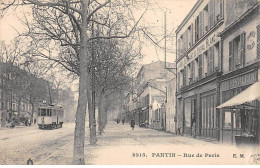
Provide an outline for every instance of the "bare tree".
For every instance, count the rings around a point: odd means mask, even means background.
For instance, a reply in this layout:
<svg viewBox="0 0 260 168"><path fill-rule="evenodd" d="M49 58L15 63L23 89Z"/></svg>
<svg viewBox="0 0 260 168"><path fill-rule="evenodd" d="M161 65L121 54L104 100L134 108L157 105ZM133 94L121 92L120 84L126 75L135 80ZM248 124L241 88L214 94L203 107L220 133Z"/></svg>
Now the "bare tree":
<svg viewBox="0 0 260 168"><path fill-rule="evenodd" d="M74 138L73 164L85 164L84 155L85 120L86 110L86 102L88 102L90 137L90 144L96 144L96 135L95 120L93 110L91 103L90 73L88 68L91 62L90 59L91 53L89 49L92 41L99 39L104 39L126 38L131 36L136 29L137 25L141 19L146 10L147 2L143 3L142 1L108 0L101 2L94 0L83 0L79 1L63 0L48 1L32 0L23 0L21 1L15 0L10 3L1 2L4 6L1 11L9 10L11 6L24 5L32 5L35 13L38 17L38 22L36 25L37 31L32 33L39 36L42 39L35 39L37 36L31 36L35 41L34 45L41 48L41 50L38 54L59 63L69 70L76 72L79 76L79 96L76 117L76 122ZM51 55L52 46L56 44L59 46L67 46L69 53L65 55L69 58L72 57L72 53L74 53L72 63L78 63L73 65L78 65L78 72L74 70L74 66L70 66L66 60L60 58L52 58ZM93 36L91 28L93 24L99 25L103 32L100 36ZM137 20L132 11L133 8L137 8L139 4L139 8L144 9L142 13ZM57 24L47 23L54 18L48 16L53 16L57 18L53 21L62 20ZM69 29L65 29L63 28L68 24ZM32 29L28 26L30 34ZM63 26L61 23L67 24Z"/></svg>

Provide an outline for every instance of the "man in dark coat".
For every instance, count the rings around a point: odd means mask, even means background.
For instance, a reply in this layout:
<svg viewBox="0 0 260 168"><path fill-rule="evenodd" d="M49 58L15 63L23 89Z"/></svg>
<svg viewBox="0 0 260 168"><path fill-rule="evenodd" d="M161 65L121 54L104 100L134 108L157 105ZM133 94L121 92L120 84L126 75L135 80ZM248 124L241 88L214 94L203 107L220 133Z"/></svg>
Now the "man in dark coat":
<svg viewBox="0 0 260 168"><path fill-rule="evenodd" d="M132 119L130 125L131 123L132 130L134 130L135 125L135 121L136 120Z"/></svg>

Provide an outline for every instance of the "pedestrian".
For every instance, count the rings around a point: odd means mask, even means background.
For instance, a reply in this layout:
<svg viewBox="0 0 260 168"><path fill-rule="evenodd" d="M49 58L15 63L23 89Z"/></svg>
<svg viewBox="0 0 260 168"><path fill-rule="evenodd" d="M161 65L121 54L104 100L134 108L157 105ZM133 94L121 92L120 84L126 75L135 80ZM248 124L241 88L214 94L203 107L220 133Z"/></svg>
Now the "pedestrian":
<svg viewBox="0 0 260 168"><path fill-rule="evenodd" d="M119 118L118 120L117 118L117 124L121 123L120 122Z"/></svg>
<svg viewBox="0 0 260 168"><path fill-rule="evenodd" d="M134 130L135 125L135 121L136 120L132 119L130 125L131 123L132 130Z"/></svg>
<svg viewBox="0 0 260 168"><path fill-rule="evenodd" d="M27 165L33 165L33 162L30 157L27 161Z"/></svg>
<svg viewBox="0 0 260 168"><path fill-rule="evenodd" d="M195 139L196 137L196 116L194 112L192 115L191 125L192 131L192 135Z"/></svg>
<svg viewBox="0 0 260 168"><path fill-rule="evenodd" d="M122 119L122 123L124 126L125 119Z"/></svg>

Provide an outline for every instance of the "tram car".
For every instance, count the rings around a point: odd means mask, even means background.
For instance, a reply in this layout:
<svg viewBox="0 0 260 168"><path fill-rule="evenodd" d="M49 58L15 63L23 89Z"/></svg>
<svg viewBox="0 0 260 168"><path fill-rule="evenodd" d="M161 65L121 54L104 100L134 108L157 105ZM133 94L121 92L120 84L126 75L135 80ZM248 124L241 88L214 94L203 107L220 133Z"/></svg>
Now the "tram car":
<svg viewBox="0 0 260 168"><path fill-rule="evenodd" d="M48 128L49 129L61 128L63 123L64 118L63 120L64 111L61 106L47 105L45 106L40 106L38 110L38 114L37 121L39 128L40 129Z"/></svg>

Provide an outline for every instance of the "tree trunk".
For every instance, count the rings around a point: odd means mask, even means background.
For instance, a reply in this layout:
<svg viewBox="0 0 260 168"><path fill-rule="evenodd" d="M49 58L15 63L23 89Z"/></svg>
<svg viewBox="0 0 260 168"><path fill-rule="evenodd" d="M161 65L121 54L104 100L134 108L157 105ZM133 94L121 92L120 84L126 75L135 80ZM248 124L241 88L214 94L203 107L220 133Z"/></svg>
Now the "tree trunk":
<svg viewBox="0 0 260 168"><path fill-rule="evenodd" d="M1 115L1 127L5 127L5 124L7 116L7 111L6 110L2 110Z"/></svg>
<svg viewBox="0 0 260 168"><path fill-rule="evenodd" d="M104 93L102 90L99 94L98 110L98 131L100 135L101 135L104 129L103 130L104 124Z"/></svg>
<svg viewBox="0 0 260 168"><path fill-rule="evenodd" d="M87 101L88 103L88 109L91 109L91 106L89 102L91 102L91 97L89 89L89 77L87 63L87 58L88 60L87 53L87 33L86 35L87 29L87 16L88 0L82 0L82 23L80 33L80 38L81 44L80 42L79 68L80 72L79 79L79 94L77 110L76 117L76 122L74 136L74 144L73 157L72 164L81 164L81 165L85 164L84 151L85 129L86 105ZM92 132L91 126L93 126L92 122L90 121L89 120L90 126L90 136ZM92 116L91 114L91 110L89 110L89 115ZM91 120L91 117L88 119Z"/></svg>
<svg viewBox="0 0 260 168"><path fill-rule="evenodd" d="M20 123L20 118L21 114L20 116L21 106L21 98L19 98L18 101L18 123ZM11 106L12 111L11 109L11 113L13 113L13 110Z"/></svg>
<svg viewBox="0 0 260 168"><path fill-rule="evenodd" d="M32 107L31 114L31 123L34 124L34 103L31 103Z"/></svg>

